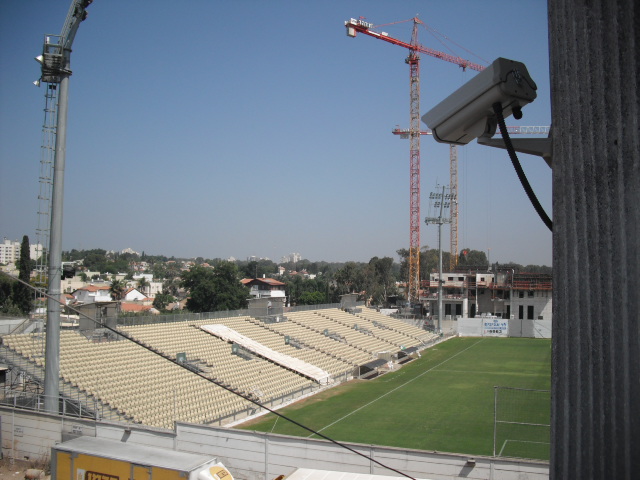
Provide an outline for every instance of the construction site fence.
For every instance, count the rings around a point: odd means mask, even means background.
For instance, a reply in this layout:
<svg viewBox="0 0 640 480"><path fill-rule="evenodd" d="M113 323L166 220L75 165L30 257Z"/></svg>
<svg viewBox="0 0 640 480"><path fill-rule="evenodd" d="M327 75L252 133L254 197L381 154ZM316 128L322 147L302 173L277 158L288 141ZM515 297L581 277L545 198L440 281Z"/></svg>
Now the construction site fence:
<svg viewBox="0 0 640 480"><path fill-rule="evenodd" d="M211 320L234 317L251 316L249 308L248 309L232 310L212 312L172 314L160 315L121 317L117 319L118 325L125 326L178 322ZM284 307L284 314L295 312L333 308L341 308L341 303L333 303L331 304L308 305L289 307ZM359 307L365 304L363 302L358 302Z"/></svg>

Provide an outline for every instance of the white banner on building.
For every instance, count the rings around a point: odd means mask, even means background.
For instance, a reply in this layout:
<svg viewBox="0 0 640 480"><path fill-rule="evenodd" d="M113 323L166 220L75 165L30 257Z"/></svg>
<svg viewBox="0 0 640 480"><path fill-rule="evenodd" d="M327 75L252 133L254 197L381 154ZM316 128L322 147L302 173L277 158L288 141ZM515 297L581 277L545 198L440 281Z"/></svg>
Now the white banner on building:
<svg viewBox="0 0 640 480"><path fill-rule="evenodd" d="M508 323L507 319L497 318L483 318L482 321L482 336L508 337Z"/></svg>

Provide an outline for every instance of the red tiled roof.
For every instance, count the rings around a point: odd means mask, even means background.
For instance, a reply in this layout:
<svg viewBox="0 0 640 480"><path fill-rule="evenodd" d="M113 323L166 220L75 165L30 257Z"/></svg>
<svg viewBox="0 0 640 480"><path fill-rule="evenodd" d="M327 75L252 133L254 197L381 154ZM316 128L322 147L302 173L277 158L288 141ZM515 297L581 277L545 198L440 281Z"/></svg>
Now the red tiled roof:
<svg viewBox="0 0 640 480"><path fill-rule="evenodd" d="M248 285L255 282L256 283L262 283L267 284L273 286L285 286L286 284L272 278L255 278L251 279L244 279L240 281L245 285Z"/></svg>
<svg viewBox="0 0 640 480"><path fill-rule="evenodd" d="M126 312L138 312L147 311L154 307L151 306L153 305L144 305L132 303L121 303L121 311Z"/></svg>
<svg viewBox="0 0 640 480"><path fill-rule="evenodd" d="M77 291L85 291L94 292L104 290L110 290L110 286L106 286L88 285L90 286L83 287L76 290Z"/></svg>

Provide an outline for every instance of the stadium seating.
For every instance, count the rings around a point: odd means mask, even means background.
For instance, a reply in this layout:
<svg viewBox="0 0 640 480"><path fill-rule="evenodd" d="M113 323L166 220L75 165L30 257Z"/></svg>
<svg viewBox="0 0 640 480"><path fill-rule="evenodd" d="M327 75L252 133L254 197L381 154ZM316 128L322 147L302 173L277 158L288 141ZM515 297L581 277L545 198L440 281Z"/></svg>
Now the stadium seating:
<svg viewBox="0 0 640 480"><path fill-rule="evenodd" d="M433 335L398 320L387 317L371 309L364 308L355 315L334 308L321 310L286 313L286 322L266 323L250 317L232 317L223 319L150 324L120 327L124 334L172 358L184 352L190 367L236 391L249 395L263 403L280 402L319 387L312 380L273 362L255 355L240 356L232 354L231 344L199 328L203 325L222 324L271 349L319 367L334 377L350 377L355 368L376 358L380 352L396 352L403 347L420 346L434 339ZM94 397L113 409L130 421L163 428L172 428L174 420L196 423L224 422L239 412L249 412L255 405L231 392L157 355L151 351L127 340L95 341L73 330L62 330L60 344L60 373L62 380ZM44 365L44 334L23 334L3 336L4 345L40 366ZM284 343L287 336L295 342ZM325 335L325 331L332 333L334 338Z"/></svg>

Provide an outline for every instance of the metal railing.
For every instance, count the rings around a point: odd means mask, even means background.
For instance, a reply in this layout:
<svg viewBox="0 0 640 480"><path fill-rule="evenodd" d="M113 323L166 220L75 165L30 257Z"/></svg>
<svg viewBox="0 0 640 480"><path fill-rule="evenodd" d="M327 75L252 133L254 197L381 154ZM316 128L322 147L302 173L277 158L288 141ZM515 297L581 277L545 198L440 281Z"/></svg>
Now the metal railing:
<svg viewBox="0 0 640 480"><path fill-rule="evenodd" d="M9 333L10 334L21 334L31 325L32 319L28 317L14 327Z"/></svg>
<svg viewBox="0 0 640 480"><path fill-rule="evenodd" d="M91 395L61 378L59 383L60 403L60 409L58 413L86 418L101 419L107 419L113 421L126 421L126 417L117 411L102 403L100 399ZM21 372L38 385L44 385L44 368L32 360L26 358L4 345L0 345L0 359L12 369ZM37 409L42 410L41 405L44 400L44 395L39 393L27 392L17 389L5 388L0 403L18 408Z"/></svg>
<svg viewBox="0 0 640 480"><path fill-rule="evenodd" d="M119 317L117 320L118 325L125 326L152 324L169 323L189 321L199 321L224 318L246 316L251 316L249 309L243 309L241 310L219 311L215 312L189 313L143 316ZM310 305L306 305L284 308L284 316L288 313L294 312L325 309L332 308L340 308L340 303L331 303L333 304ZM365 302L358 302L358 305L363 305Z"/></svg>

